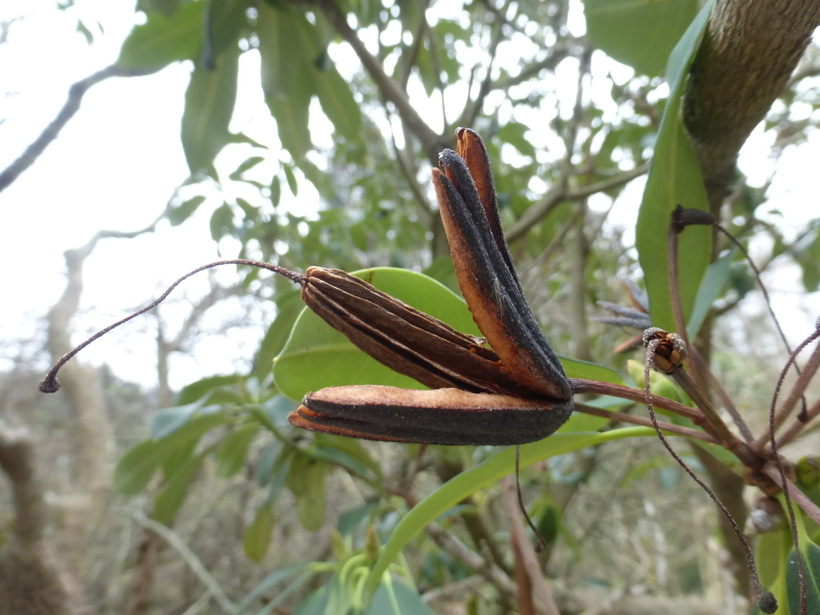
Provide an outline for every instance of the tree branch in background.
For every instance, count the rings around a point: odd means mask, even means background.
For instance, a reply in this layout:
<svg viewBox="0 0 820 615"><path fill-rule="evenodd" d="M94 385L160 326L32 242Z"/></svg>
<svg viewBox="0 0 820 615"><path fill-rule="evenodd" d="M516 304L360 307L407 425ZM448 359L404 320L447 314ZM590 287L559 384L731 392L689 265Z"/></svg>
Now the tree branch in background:
<svg viewBox="0 0 820 615"><path fill-rule="evenodd" d="M74 576L61 568L61 559L55 557L53 548L44 537L46 510L43 488L38 478L35 465L34 442L28 430L0 425L0 466L11 482L15 514L14 533L3 543L0 555L0 615L19 615L23 613L47 613L55 615L79 615L88 611Z"/></svg>
<svg viewBox="0 0 820 615"><path fill-rule="evenodd" d="M570 189L557 184L550 188L539 201L527 209L506 234L508 241L512 242L520 238L528 232L530 228L542 220L556 207L562 202L575 200L588 197L599 192L604 192L621 186L646 173L649 168L649 162L644 162L633 169L597 183Z"/></svg>
<svg viewBox="0 0 820 615"><path fill-rule="evenodd" d="M55 140L64 126L78 111L84 95L93 85L112 77L123 77L144 76L158 71L154 69L148 70L124 68L115 65L111 65L73 84L69 89L68 99L54 120L47 126L36 140L27 147L23 154L4 170L0 174L0 193L17 179L17 177L33 164L51 142Z"/></svg>
<svg viewBox="0 0 820 615"><path fill-rule="evenodd" d="M812 32L820 22L820 4L814 0L759 0L753 3L742 0L722 0L717 2L709 23L705 39L693 64L684 100L683 117L700 164L714 214L728 193L734 176L738 152L755 126L764 118L772 103L780 94L810 41Z"/></svg>
<svg viewBox="0 0 820 615"><path fill-rule="evenodd" d="M510 526L510 538L517 556L520 556L520 563L528 578L531 592L529 596L522 596L519 601L524 603L529 597L538 615L559 615L559 611L540 566L534 549L529 539L528 533L522 518L522 512L519 508L519 501L511 478L507 476L501 479L502 496Z"/></svg>
<svg viewBox="0 0 820 615"><path fill-rule="evenodd" d="M316 4L323 12L343 39L349 43L367 71L376 84L384 98L395 106L402 120L412 132L420 141L430 162L435 166L438 160L438 155L441 150L452 145L450 138L439 135L428 126L413 107L407 96L393 79L387 75L379 61L368 51L363 43L347 22L346 16L335 4L332 0L316 0Z"/></svg>
<svg viewBox="0 0 820 615"><path fill-rule="evenodd" d="M480 556L463 544L460 540L437 524L431 522L425 529L426 533L444 550L464 565L480 574L493 584L499 591L512 596L516 596L516 587L507 575L498 566L489 566Z"/></svg>

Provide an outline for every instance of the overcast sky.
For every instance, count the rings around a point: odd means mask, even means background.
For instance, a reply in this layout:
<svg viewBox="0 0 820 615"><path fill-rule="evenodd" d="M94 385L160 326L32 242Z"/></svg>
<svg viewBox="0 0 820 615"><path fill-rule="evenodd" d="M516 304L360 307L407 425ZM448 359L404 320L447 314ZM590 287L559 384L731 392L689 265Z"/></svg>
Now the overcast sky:
<svg viewBox="0 0 820 615"><path fill-rule="evenodd" d="M30 354L43 342L41 319L65 288L63 250L84 245L99 229L133 230L145 227L162 211L173 191L189 175L178 136L184 93L192 66L181 62L149 77L109 80L92 88L84 99L81 109L41 158L0 196L0 286L3 296L0 306L0 370L23 349ZM116 60L120 44L136 21L132 3L107 0L79 0L67 11L54 11L54 0L4 0L0 4L0 22L22 15L26 18L10 25L7 42L0 44L0 120L0 169L12 162L55 116L64 103L69 85ZM146 303L179 274L220 257L208 231L207 211L175 229L162 222L157 232L130 240L106 240L86 263L83 315L76 324L76 341ZM820 144L815 133L809 144L785 152L766 209L779 209L792 227L818 214L816 180ZM197 358L177 356L172 364L172 385L177 387L209 373L230 373L252 356L262 329L209 339L198 348ZM129 335L127 331L89 347L83 359L94 362L110 361L119 376L146 384L154 382L155 356L151 336ZM793 342L802 336L820 312L820 298L801 296L797 269L787 267L769 279ZM232 128L275 143L275 125L270 118L256 78L248 78L241 89ZM755 184L761 185L773 170L767 155L770 137L758 130L742 155L742 167ZM205 278L188 284L179 297L201 294L207 286ZM253 52L243 55L242 71L258 72L258 58ZM92 46L75 29L78 17L96 35ZM130 331L153 331L153 320L129 324ZM316 207L310 192L299 193L305 207ZM235 247L223 243L223 257L235 257ZM627 221L631 212L614 212Z"/></svg>

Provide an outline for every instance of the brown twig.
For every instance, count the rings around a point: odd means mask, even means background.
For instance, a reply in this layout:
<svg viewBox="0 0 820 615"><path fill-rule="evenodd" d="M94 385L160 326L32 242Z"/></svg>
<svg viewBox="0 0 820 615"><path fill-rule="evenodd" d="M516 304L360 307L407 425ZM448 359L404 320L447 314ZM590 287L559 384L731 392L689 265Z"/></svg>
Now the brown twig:
<svg viewBox="0 0 820 615"><path fill-rule="evenodd" d="M561 203L567 201L572 201L617 188L645 174L649 168L649 163L645 162L632 169L618 175L596 183L571 189L566 187L554 186L549 189L540 200L527 209L525 213L517 221L506 234L509 242L515 241L527 233L529 229L539 222Z"/></svg>
<svg viewBox="0 0 820 615"><path fill-rule="evenodd" d="M643 390L610 383L574 378L570 378L570 382L574 394L591 393L602 395L608 395L641 403L646 402L645 394ZM703 420L703 416L699 409L690 407L668 398L652 395L651 400L654 406L667 410L695 422Z"/></svg>
<svg viewBox="0 0 820 615"><path fill-rule="evenodd" d="M466 546L459 539L436 523L430 523L425 529L426 533L443 549L457 560L481 575L501 591L511 596L516 594L515 586L508 576L497 566L488 566L484 559Z"/></svg>
<svg viewBox="0 0 820 615"><path fill-rule="evenodd" d="M501 481L504 502L512 534L511 539L517 547L533 591L538 612L544 615L560 615L549 587L544 578L535 552L528 538L521 513L518 507L518 501L514 487L509 477L505 477Z"/></svg>
<svg viewBox="0 0 820 615"><path fill-rule="evenodd" d="M77 112L85 93L95 84L112 77L126 77L143 76L154 73L158 69L134 69L111 65L75 83L70 86L67 100L55 119L45 128L38 138L27 147L23 154L19 157L0 173L0 193L10 185L27 169L33 164L51 142L55 140L62 129Z"/></svg>
<svg viewBox="0 0 820 615"><path fill-rule="evenodd" d="M786 445L795 439L795 438L806 426L810 421L820 415L820 400L818 400L807 410L806 415L807 420L805 422L797 418L786 430L776 442L776 445L778 449Z"/></svg>
<svg viewBox="0 0 820 615"><path fill-rule="evenodd" d="M651 420L644 417L604 409L576 402L575 405L575 410L582 413L601 417L614 421L618 421L642 426L653 427ZM668 432L714 444L719 444L717 438L703 431L662 421L656 421L663 431Z"/></svg>
<svg viewBox="0 0 820 615"><path fill-rule="evenodd" d="M820 366L820 345L817 346L805 366L802 373L796 380L789 394L782 403L772 419L771 428L772 432L776 432L790 414L798 400L802 398L807 386ZM776 388L775 399L785 376L785 371L791 364L798 353L820 336L820 331L816 331L813 335L806 339L794 350L781 375ZM756 441L756 445L762 448L769 440L769 434L765 433Z"/></svg>

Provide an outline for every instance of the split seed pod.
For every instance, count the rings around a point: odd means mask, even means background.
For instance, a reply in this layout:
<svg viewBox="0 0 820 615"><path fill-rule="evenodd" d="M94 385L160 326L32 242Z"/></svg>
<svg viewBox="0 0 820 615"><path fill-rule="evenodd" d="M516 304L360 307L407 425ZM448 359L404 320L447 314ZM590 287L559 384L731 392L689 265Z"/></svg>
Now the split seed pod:
<svg viewBox="0 0 820 615"><path fill-rule="evenodd" d="M311 309L370 356L398 372L411 377L433 390L423 391L371 385L331 387L307 395L299 408L288 416L292 424L310 430L367 439L438 444L504 445L528 443L548 437L569 418L573 408L572 389L559 360L543 335L525 299L501 227L493 180L486 148L477 133L465 128L457 129L458 153L446 149L440 156L440 169L433 170L433 180L460 288L477 325L493 349L485 347L484 341L461 333L442 322L383 293L363 281L338 270L310 267L302 280L302 299Z"/></svg>

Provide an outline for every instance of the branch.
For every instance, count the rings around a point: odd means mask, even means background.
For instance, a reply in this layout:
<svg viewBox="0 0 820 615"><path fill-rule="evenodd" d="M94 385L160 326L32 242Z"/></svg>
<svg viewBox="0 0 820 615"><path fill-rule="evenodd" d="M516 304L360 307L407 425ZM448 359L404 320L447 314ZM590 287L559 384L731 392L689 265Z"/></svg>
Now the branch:
<svg viewBox="0 0 820 615"><path fill-rule="evenodd" d="M439 151L449 146L449 139L440 136L427 125L413 107L406 94L392 78L387 75L377 58L370 53L347 22L346 16L336 5L333 0L316 0L316 4L322 11L340 35L349 43L367 71L376 84L385 100L394 104L402 120L416 137L420 140L429 160L434 166L437 164Z"/></svg>
<svg viewBox="0 0 820 615"><path fill-rule="evenodd" d="M231 614L237 613L237 607L226 595L216 580L208 571L196 555L177 534L165 526L149 518L139 510L132 510L128 513L134 521L159 535L171 546L177 551L192 571L205 586L226 613Z"/></svg>
<svg viewBox="0 0 820 615"><path fill-rule="evenodd" d="M125 77L142 76L150 74L158 70L132 69L111 65L73 84L69 89L68 99L54 120L47 126L36 140L27 147L23 154L19 157L0 174L0 193L17 179L16 178L33 164L51 142L55 140L62 129L79 109L83 97L90 87L102 81L112 77Z"/></svg>
<svg viewBox="0 0 820 615"><path fill-rule="evenodd" d="M458 561L477 572L496 586L498 590L512 596L517 595L515 586L508 576L497 566L488 566L484 559L464 545L459 539L436 523L431 523L425 529L428 535L443 549Z"/></svg>
<svg viewBox="0 0 820 615"><path fill-rule="evenodd" d="M646 173L649 168L649 162L644 162L635 168L605 180L589 185L571 189L558 185L553 186L539 201L530 207L505 235L510 243L520 238L545 217L562 202L585 198L597 193L614 189L621 186Z"/></svg>
<svg viewBox="0 0 820 615"><path fill-rule="evenodd" d="M691 70L684 101L683 117L698 159L714 213L728 192L734 173L738 152L752 130L765 116L772 103L782 92L820 20L820 4L814 0L758 0L754 2L743 0L719 0L711 16L706 35Z"/></svg>
<svg viewBox="0 0 820 615"><path fill-rule="evenodd" d="M619 412L604 409L579 403L575 403L575 410L582 413L597 416L611 420L643 426L650 427L654 426L651 420L647 418ZM682 426L676 425L662 421L657 421L657 423L663 431L715 444L719 443L716 438L700 430Z"/></svg>
<svg viewBox="0 0 820 615"><path fill-rule="evenodd" d="M503 478L501 482L503 499L511 529L511 539L519 552L523 566L529 579L533 598L538 611L544 615L559 615L559 611L552 594L542 572L535 552L529 539L522 517L522 512L519 508L519 502L512 482L508 476Z"/></svg>

